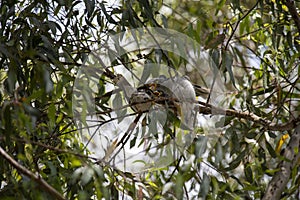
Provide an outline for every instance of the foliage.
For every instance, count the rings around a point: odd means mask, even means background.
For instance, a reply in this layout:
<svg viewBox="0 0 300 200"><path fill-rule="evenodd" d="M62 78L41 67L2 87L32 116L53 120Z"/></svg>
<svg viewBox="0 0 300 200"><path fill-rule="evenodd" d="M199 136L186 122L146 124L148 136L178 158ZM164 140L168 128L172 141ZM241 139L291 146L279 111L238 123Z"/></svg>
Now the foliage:
<svg viewBox="0 0 300 200"><path fill-rule="evenodd" d="M0 76L1 80L0 101L0 146L4 151L0 160L0 199L52 199L53 192L30 175L37 174L55 190L65 199L115 199L125 196L134 199L261 199L264 195L269 182L278 170L278 164L285 159L278 145L283 149L287 146L286 134L293 135L295 127L299 121L299 100L300 90L299 77L300 27L297 27L297 19L285 1L270 0L260 1L226 1L222 0L206 1L153 1L149 0L127 1L111 4L107 2L91 0L63 1L45 1L1 1L0 6ZM95 45L102 44L110 35L141 27L157 27L173 29L185 34L199 43L210 54L218 69L224 77L225 87L230 93L226 95L230 106L216 125L219 131L213 142L209 142L201 127L197 128L197 135L189 149L190 159L180 158L164 168L143 173L139 176L116 169L93 157L80 138L80 127L76 126L72 109L73 86L78 72ZM147 70L139 62L155 61L160 55L160 62L177 67L185 66L187 61L169 52L150 51L147 55L136 51L124 55L111 64L115 66L122 64L132 70ZM103 74L98 83L99 116L102 124L111 113L107 101L115 97L103 88L106 82L112 82L114 70ZM293 168L287 184L281 194L282 199L299 199L299 178L298 163ZM114 100L115 107L122 107L124 103L119 97ZM11 159L4 159L5 152L19 164L14 166ZM196 83L204 77L191 77L192 82ZM20 165L33 173L28 175L21 170ZM203 115L212 116L206 112L204 103ZM299 8L300 4L296 2L295 8ZM172 119L174 124L179 119ZM129 141L133 146L135 141ZM294 149L296 155L299 149Z"/></svg>

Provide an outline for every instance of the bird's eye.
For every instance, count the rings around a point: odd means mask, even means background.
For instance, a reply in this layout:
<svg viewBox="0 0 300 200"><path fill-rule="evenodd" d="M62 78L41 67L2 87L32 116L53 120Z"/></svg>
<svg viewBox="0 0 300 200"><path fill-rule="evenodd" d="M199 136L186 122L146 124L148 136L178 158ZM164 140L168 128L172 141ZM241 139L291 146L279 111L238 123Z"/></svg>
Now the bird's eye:
<svg viewBox="0 0 300 200"><path fill-rule="evenodd" d="M161 96L162 94L162 92L158 91L157 91L152 92L156 95L154 96Z"/></svg>
<svg viewBox="0 0 300 200"><path fill-rule="evenodd" d="M149 89L153 91L155 91L157 87L157 84L156 83L153 83L149 84Z"/></svg>

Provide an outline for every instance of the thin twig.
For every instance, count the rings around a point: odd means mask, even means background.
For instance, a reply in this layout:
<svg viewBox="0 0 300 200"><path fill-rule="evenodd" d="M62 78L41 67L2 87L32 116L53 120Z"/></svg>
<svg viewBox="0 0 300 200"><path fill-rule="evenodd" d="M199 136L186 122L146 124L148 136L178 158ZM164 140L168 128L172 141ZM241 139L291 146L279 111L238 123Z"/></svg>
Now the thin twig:
<svg viewBox="0 0 300 200"><path fill-rule="evenodd" d="M139 120L142 115L142 113L139 113L135 119L129 126L126 132L125 132L123 137L117 142L112 144L110 152L107 153L103 159L102 159L98 162L97 163L107 160L110 156L108 163L112 161L120 152L122 150L129 139L132 132L135 128ZM121 144L121 147L113 154L115 155L111 155L114 151L114 150L120 146Z"/></svg>
<svg viewBox="0 0 300 200"><path fill-rule="evenodd" d="M225 46L225 50L227 50L229 43L234 35L241 21L245 18L251 13L249 12L252 12L258 4L260 2L258 1L257 1L254 6L250 9L249 9L247 13L240 18L237 22L235 27L232 32L232 33L227 41L226 45Z"/></svg>

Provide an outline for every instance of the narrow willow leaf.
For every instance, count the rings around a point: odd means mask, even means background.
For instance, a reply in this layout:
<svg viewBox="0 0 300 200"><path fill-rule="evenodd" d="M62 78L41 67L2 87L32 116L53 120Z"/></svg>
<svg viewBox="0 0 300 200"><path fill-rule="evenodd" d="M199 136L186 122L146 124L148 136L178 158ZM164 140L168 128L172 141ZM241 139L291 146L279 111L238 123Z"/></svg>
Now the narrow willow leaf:
<svg viewBox="0 0 300 200"><path fill-rule="evenodd" d="M229 74L230 79L232 82L235 87L235 82L232 66L233 62L233 58L231 54L230 53L226 51L222 51L222 68L227 70L227 71Z"/></svg>
<svg viewBox="0 0 300 200"><path fill-rule="evenodd" d="M244 173L246 178L248 182L253 183L253 173L250 165L248 164L246 168L244 169Z"/></svg>
<svg viewBox="0 0 300 200"><path fill-rule="evenodd" d="M268 151L273 158L276 158L277 156L275 151L269 142L266 141L266 146Z"/></svg>
<svg viewBox="0 0 300 200"><path fill-rule="evenodd" d="M204 172L203 175L202 184L201 182L200 188L200 192L202 199L206 199L206 197L208 194L210 186L210 179L208 175Z"/></svg>

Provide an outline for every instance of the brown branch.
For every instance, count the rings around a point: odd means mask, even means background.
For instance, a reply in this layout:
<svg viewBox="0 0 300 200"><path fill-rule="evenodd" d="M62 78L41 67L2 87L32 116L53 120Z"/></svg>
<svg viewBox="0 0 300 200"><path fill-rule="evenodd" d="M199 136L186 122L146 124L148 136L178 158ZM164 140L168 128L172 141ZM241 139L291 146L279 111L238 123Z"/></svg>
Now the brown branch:
<svg viewBox="0 0 300 200"><path fill-rule="evenodd" d="M264 126L265 129L273 131L285 131L294 129L296 126L300 124L300 116L291 120L288 122L282 124L272 123L269 121L252 113L239 111L231 109L225 109L217 107L211 106L213 105L207 104L199 101L197 102L201 105L199 109L199 113L206 114L219 115L223 115L235 117L244 119L249 120L257 124Z"/></svg>
<svg viewBox="0 0 300 200"><path fill-rule="evenodd" d="M300 34L300 17L298 13L295 5L294 0L286 0L285 3L288 8L293 20L294 20L296 26Z"/></svg>
<svg viewBox="0 0 300 200"><path fill-rule="evenodd" d="M19 173L23 174L33 180L46 191L52 195L53 195L54 198L60 200L64 200L65 198L56 190L43 179L39 176L40 175L35 174L23 166L21 165L15 160L0 146L0 154L15 168L16 168Z"/></svg>
<svg viewBox="0 0 300 200"><path fill-rule="evenodd" d="M281 199L281 195L287 184L290 178L291 173L293 169L293 168L297 166L300 158L300 153L299 149L300 141L300 125L298 125L293 133L287 146L284 150L283 153L283 160L279 163L278 168L278 170L272 178L268 185L267 189L263 198L263 200L267 200L271 199L273 200L277 200Z"/></svg>

